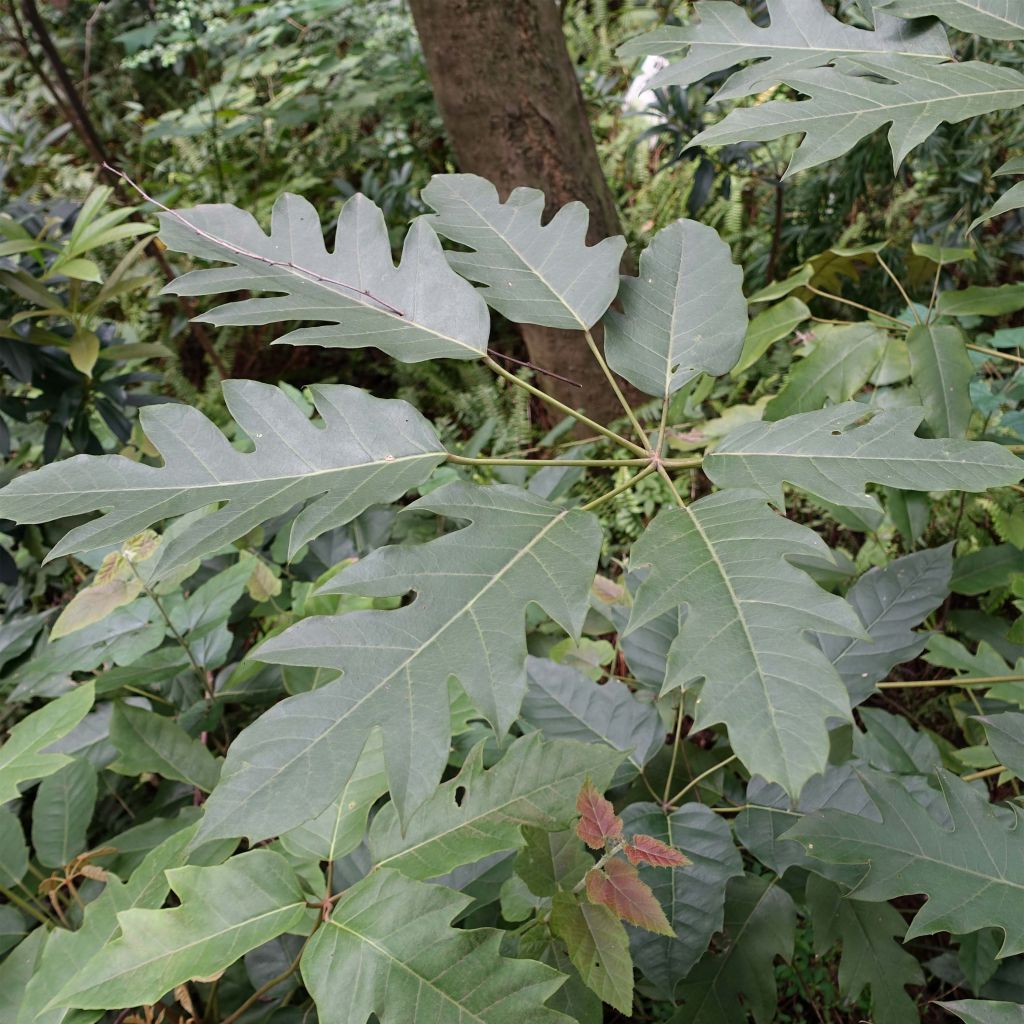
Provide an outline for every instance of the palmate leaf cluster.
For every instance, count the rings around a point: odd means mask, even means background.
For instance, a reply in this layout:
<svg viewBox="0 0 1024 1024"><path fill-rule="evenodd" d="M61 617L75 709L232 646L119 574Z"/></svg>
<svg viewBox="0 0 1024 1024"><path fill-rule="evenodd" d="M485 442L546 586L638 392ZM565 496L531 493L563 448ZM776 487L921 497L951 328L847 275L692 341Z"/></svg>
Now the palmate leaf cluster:
<svg viewBox="0 0 1024 1024"><path fill-rule="evenodd" d="M373 349L398 361L481 360L501 372L488 353L491 308L509 321L575 330L617 389L616 373L653 400L661 419L595 425L617 457L528 461L453 452L416 407L341 384L314 385L307 394L246 380L225 382L228 428L177 404L142 410L149 455L79 456L19 476L0 493L0 519L67 527L49 554L97 572L55 623L44 615L0 635L11 704L24 710L0 750L0 1018L19 1024L79 1024L134 1007L154 1021L173 1004L211 1019L289 1021L315 1013L320 1022L601 1021L604 1002L628 1017L639 998L663 1002L674 1024L769 1024L777 1010L777 961L793 962L808 925L817 955L834 960L841 1000L884 1024L918 1020L919 937L951 934L957 951L924 966L972 998L943 1004L964 1021L1020 1020L1024 930L1024 846L1014 801L1024 774L1024 709L1018 639L991 627L975 653L943 633L950 597L1003 589L1020 603L1024 529L1001 497L1024 477L1005 400L975 373L980 356L1011 345L993 334L984 347L967 340L978 321L1024 309L1024 285L942 292L906 313L817 329L770 401L728 410L694 442L668 420L754 365L812 316L809 303L882 256L883 245L833 250L748 299L729 250L712 228L681 219L656 234L640 257L638 276L621 276L622 238L587 244L588 213L578 202L546 216L544 194L524 187L505 197L473 174L435 176L395 264L382 212L361 195L344 205L331 247L310 204L289 194L276 203L268 233L245 211L224 204L162 214L161 239L172 250L206 262L169 286L183 296L229 295L202 317L213 326L274 325L280 344ZM734 3L698 2L698 22L631 43L632 53L686 54L661 79L682 84L753 61L727 78L718 98L741 103L695 142L755 141L803 132L790 172L845 153L866 133L888 124L897 163L940 123L1024 103L1024 77L1009 68L954 62L942 24L1011 41L1024 35L1013 5L994 0L873 3L873 29L839 22L814 0L769 3L770 24L757 26ZM962 751L878 707L879 682L919 655L986 689L953 709L972 746ZM621 563L609 560L599 511L619 490L582 502L575 483L608 470L663 480L669 496ZM915 548L930 511L970 493L1005 534L1004 545L964 555L949 544ZM112 775L155 787L154 816L110 835L97 806ZM900 533L907 555L869 569L805 523L818 515L873 538ZM263 611L263 626L241 644L234 630L243 601ZM219 747L224 705L239 704L249 725ZM925 248L915 253L937 276L954 256ZM904 917L889 900L922 897ZM675 455L711 443L704 457Z"/></svg>

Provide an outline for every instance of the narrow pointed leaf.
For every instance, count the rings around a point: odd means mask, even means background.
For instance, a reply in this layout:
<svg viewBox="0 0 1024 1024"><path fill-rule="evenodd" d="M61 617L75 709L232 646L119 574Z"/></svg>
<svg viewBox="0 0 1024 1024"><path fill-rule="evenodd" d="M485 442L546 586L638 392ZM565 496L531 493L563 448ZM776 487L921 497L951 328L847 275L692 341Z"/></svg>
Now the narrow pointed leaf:
<svg viewBox="0 0 1024 1024"><path fill-rule="evenodd" d="M1024 75L1014 69L977 62L934 64L894 54L840 59L843 75L830 68L786 73L783 82L811 98L797 102L778 100L734 110L720 122L701 132L690 142L689 147L771 140L801 132L805 136L790 164L785 177L841 156L877 129L890 124L888 135L896 170L912 149L927 139L943 123L956 123L975 116L1024 105Z"/></svg>
<svg viewBox="0 0 1024 1024"><path fill-rule="evenodd" d="M661 935L670 935L674 934L658 901L648 885L640 880L638 869L628 862L619 858L613 858L601 869L592 869L586 877L586 893L591 902L609 907L618 918L630 924Z"/></svg>
<svg viewBox="0 0 1024 1024"><path fill-rule="evenodd" d="M161 575L234 541L267 520L309 501L292 526L290 553L325 531L344 524L373 504L392 501L426 479L445 454L431 426L406 402L376 399L353 387L322 384L311 389L324 426L311 422L281 389L251 381L226 381L222 387L229 410L256 447L253 453L238 452L205 416L189 406L168 404L143 409L142 427L165 461L162 467L147 466L120 456L76 456L18 478L0 493L0 516L20 522L40 522L107 509L105 516L69 531L48 558L120 542L155 523L221 502L224 506L166 544L158 556Z"/></svg>
<svg viewBox="0 0 1024 1024"><path fill-rule="evenodd" d="M97 769L87 761L77 758L40 783L33 806L32 827L32 845L41 864L51 868L61 867L86 848L86 833L94 811L98 789Z"/></svg>
<svg viewBox="0 0 1024 1024"><path fill-rule="evenodd" d="M487 303L512 322L575 330L592 327L601 317L615 297L619 284L619 265L626 243L619 235L589 247L586 242L589 213L580 201L562 207L544 226L541 222L545 204L544 193L532 188L516 188L503 204L493 184L473 174L434 175L421 196L438 213L428 218L439 234L474 251L447 253L450 264L461 275L484 286L481 292Z"/></svg>
<svg viewBox="0 0 1024 1024"><path fill-rule="evenodd" d="M960 31L977 34L991 39L1010 40L1024 40L1024 8L1015 0L875 0L876 6L888 14L909 19L931 17L936 17Z"/></svg>
<svg viewBox="0 0 1024 1024"><path fill-rule="evenodd" d="M1005 712L1001 714L979 717L996 759L1020 779L1024 780L1024 713L1016 712Z"/></svg>
<svg viewBox="0 0 1024 1024"><path fill-rule="evenodd" d="M793 416L776 423L751 423L733 432L705 460L703 469L717 485L728 488L757 487L774 505L783 506L782 486L785 482L835 505L879 511L878 501L865 492L868 482L905 490L934 491L958 490L976 492L1017 482L1024 473L1024 464L1002 446L988 442L917 438L914 432L922 417L922 410L914 408L876 410L853 401L833 408Z"/></svg>
<svg viewBox="0 0 1024 1024"><path fill-rule="evenodd" d="M944 291L940 293L935 308L941 315L958 317L989 316L1000 316L1016 312L1024 308L1024 283L1013 283L991 287L979 286L972 286L956 291Z"/></svg>
<svg viewBox="0 0 1024 1024"><path fill-rule="evenodd" d="M883 821L827 810L804 817L786 836L801 843L812 857L830 863L869 865L864 878L853 894L859 899L884 900L912 894L924 894L929 898L910 924L907 938L947 931L961 935L986 927L999 928L1005 937L998 956L1012 956L1024 952L1024 834L998 817L987 797L956 777L941 771L939 777L952 825L946 829L893 778L873 773L861 777Z"/></svg>
<svg viewBox="0 0 1024 1024"><path fill-rule="evenodd" d="M69 733L85 716L92 706L94 698L94 683L79 685L74 690L26 717L11 729L8 739L0 748L0 806L18 797L21 784L50 776L72 761L67 755L44 752L46 748Z"/></svg>
<svg viewBox="0 0 1024 1024"><path fill-rule="evenodd" d="M198 296L256 289L279 294L227 303L197 318L216 325L256 325L294 321L322 321L326 326L299 328L279 338L277 342L353 349L373 346L406 363L437 358L475 359L485 353L489 328L488 312L479 295L450 269L435 233L423 218L414 221L405 241L400 267L394 267L386 223L380 208L359 193L345 204L339 217L333 253L326 249L317 211L303 198L285 192L274 205L269 237L250 214L228 204L204 205L161 217L161 238L169 248L202 258L233 264L228 267L194 271L174 280L165 290L175 295Z"/></svg>
<svg viewBox="0 0 1024 1024"><path fill-rule="evenodd" d="M678 220L659 231L641 256L639 277L623 277L619 296L624 311L609 310L605 322L605 350L610 367L643 392L665 399L702 372L717 376L728 373L739 357L747 327L747 304L742 291L743 271L732 262L731 251L714 229L689 220Z"/></svg>
<svg viewBox="0 0 1024 1024"><path fill-rule="evenodd" d="M468 931L451 927L451 921L470 901L444 887L425 884L388 870L378 870L349 889L337 903L331 916L311 939L302 957L302 977L316 1004L320 1024L363 1024L374 1013L381 1024L517 1024L568 1024L569 1018L543 1005L560 985L559 973L538 963L501 957L499 950L502 932L488 929Z"/></svg>
<svg viewBox="0 0 1024 1024"><path fill-rule="evenodd" d="M231 858L227 863L213 867L180 867L166 873L171 887L182 901L180 906L167 910L129 909L117 914L120 933L92 958L87 975L72 979L51 1004L103 1009L156 1003L168 991L192 978L214 976L248 951L299 925L306 915L305 898L294 873L282 855L262 848Z"/></svg>
<svg viewBox="0 0 1024 1024"><path fill-rule="evenodd" d="M970 235L980 224L1009 212L1024 209L1024 180L1012 186L986 211L972 222L966 234ZM1006 165L995 173L1024 173L1024 160ZM1012 165L1013 171L1005 170Z"/></svg>
<svg viewBox="0 0 1024 1024"><path fill-rule="evenodd" d="M933 437L965 437L971 416L972 404L969 387L975 371L966 348L967 339L958 326L930 324L915 326L908 332L907 339L912 378L925 412L925 423Z"/></svg>
<svg viewBox="0 0 1024 1024"><path fill-rule="evenodd" d="M628 632L671 608L685 609L685 617L670 650L665 690L704 679L696 708L695 730L725 722L734 750L750 771L782 785L795 796L808 778L824 769L829 746L826 721L850 717L848 696L837 672L807 634L811 630L852 636L861 635L862 626L848 603L820 589L809 577L786 560L797 555L831 559L823 542L810 530L775 515L754 491L724 491L699 500L687 508L663 510L633 548L633 564L651 566L650 573L638 589Z"/></svg>
<svg viewBox="0 0 1024 1024"><path fill-rule="evenodd" d="M202 830L205 837L247 834L261 838L276 835L320 814L346 783L370 729L381 726L390 790L404 819L434 791L448 756L450 733L447 688L449 675L457 674L474 706L503 734L516 718L526 686L525 609L536 601L570 634L580 634L601 541L599 522L589 513L561 509L518 489L453 483L432 492L412 506L473 524L426 544L381 548L335 577L321 592L390 596L416 591L417 599L395 611L373 611L307 618L261 646L255 656L262 661L342 670L341 680L281 702L241 734L230 748L220 783L207 803ZM313 790L307 785L311 772L326 782Z"/></svg>
<svg viewBox="0 0 1024 1024"><path fill-rule="evenodd" d="M523 844L521 828L527 826L554 831L567 828L574 816L576 797L587 778L606 788L623 755L606 747L567 740L546 740L537 733L516 740L493 768L483 771L483 747L478 744L458 775L441 786L408 820L403 831L393 804L382 809L374 819L369 838L371 856L376 866L392 868L409 876L424 880L444 875L462 865L475 862L495 852L517 848Z"/></svg>
<svg viewBox="0 0 1024 1024"><path fill-rule="evenodd" d="M751 320L748 325L740 358L732 371L732 375L736 376L756 363L774 343L788 337L811 316L810 310L800 299L790 296L761 312Z"/></svg>
<svg viewBox="0 0 1024 1024"><path fill-rule="evenodd" d="M727 882L743 873L742 859L733 842L728 823L704 805L691 803L667 814L656 804L633 804L623 812L626 834L648 833L682 852L690 863L676 868L640 868L640 876L652 889L662 905L672 930L671 938L640 930L630 933L630 945L637 968L664 998L672 999L676 983L687 975L706 950L714 934L722 929Z"/></svg>
<svg viewBox="0 0 1024 1024"><path fill-rule="evenodd" d="M0 807L0 885L9 888L15 886L24 876L28 869L29 852L20 820L12 811L4 807Z"/></svg>
<svg viewBox="0 0 1024 1024"><path fill-rule="evenodd" d="M607 843L621 837L623 824L621 818L615 814L613 806L589 779L580 789L576 801L576 810L581 816L575 827L577 834L591 849L604 849Z"/></svg>
<svg viewBox="0 0 1024 1024"><path fill-rule="evenodd" d="M770 24L764 28L752 22L743 7L719 0L705 0L694 5L699 24L662 28L627 43L618 52L624 56L660 55L671 56L686 48L686 56L660 71L649 84L651 88L692 85L714 72L728 71L741 62L758 61L753 65L733 74L717 94L716 99L733 99L761 92L793 72L827 66L840 57L893 52L926 59L949 58L949 44L941 28L928 24L908 25L886 15L877 16L874 31L860 29L837 20L816 0L769 0Z"/></svg>
<svg viewBox="0 0 1024 1024"><path fill-rule="evenodd" d="M1024 1004L990 1000L961 1000L950 1002L941 1002L937 1004L958 1017L966 1024L1024 1024Z"/></svg>

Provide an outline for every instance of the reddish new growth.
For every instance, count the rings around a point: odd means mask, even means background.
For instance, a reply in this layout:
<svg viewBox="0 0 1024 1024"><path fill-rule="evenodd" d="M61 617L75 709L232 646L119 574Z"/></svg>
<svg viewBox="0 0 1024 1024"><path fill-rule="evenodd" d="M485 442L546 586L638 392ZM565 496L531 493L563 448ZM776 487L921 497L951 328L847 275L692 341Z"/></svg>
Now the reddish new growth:
<svg viewBox="0 0 1024 1024"><path fill-rule="evenodd" d="M645 834L634 835L627 843L625 852L630 862L635 865L643 863L656 867L679 867L689 865L690 861L681 852L653 837Z"/></svg>
<svg viewBox="0 0 1024 1024"><path fill-rule="evenodd" d="M586 878L586 893L591 902L606 905L621 919L635 925L660 934L675 935L654 893L640 878L636 867L619 858L614 858L606 862L603 869L590 870Z"/></svg>
<svg viewBox="0 0 1024 1024"><path fill-rule="evenodd" d="M623 836L623 824L621 818L616 815L612 805L588 780L583 786L577 798L576 807L581 816L576 828L577 834L591 849L605 849L606 842L621 840Z"/></svg>

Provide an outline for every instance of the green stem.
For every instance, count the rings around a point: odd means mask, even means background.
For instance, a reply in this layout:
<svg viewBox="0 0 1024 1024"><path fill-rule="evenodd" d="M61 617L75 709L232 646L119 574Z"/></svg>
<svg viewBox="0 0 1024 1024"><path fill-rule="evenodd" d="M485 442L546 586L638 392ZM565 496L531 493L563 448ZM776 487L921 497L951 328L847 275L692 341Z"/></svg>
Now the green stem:
<svg viewBox="0 0 1024 1024"><path fill-rule="evenodd" d="M4 886L0 885L0 895L9 902L34 918L43 925L49 928L53 927L53 923L51 919L46 916L34 906Z"/></svg>
<svg viewBox="0 0 1024 1024"><path fill-rule="evenodd" d="M850 299L818 289L808 283L805 287L814 294L861 310L892 322L907 331L908 326L905 322L893 316Z"/></svg>
<svg viewBox="0 0 1024 1024"><path fill-rule="evenodd" d="M448 461L461 465L484 466L520 466L537 468L547 466L590 467L648 466L650 460L645 458L627 459L538 459L516 458L476 458L449 454Z"/></svg>
<svg viewBox="0 0 1024 1024"><path fill-rule="evenodd" d="M989 356L995 358L1001 359L1019 364L1024 364L1024 358L1007 352L971 343L966 343L965 347L970 350L978 352Z"/></svg>
<svg viewBox="0 0 1024 1024"><path fill-rule="evenodd" d="M485 356L484 361L492 370L516 386L528 391L533 396L557 409L565 415L569 416L584 424L596 432L632 451L639 456L648 456L647 450L623 437L556 399L507 370L489 356Z"/></svg>
<svg viewBox="0 0 1024 1024"><path fill-rule="evenodd" d="M618 854L622 852L626 845L626 840L621 840L613 845L609 850L596 861L591 869L587 872L600 870L606 863ZM586 876L577 883L572 892L577 894L585 889L586 883Z"/></svg>
<svg viewBox="0 0 1024 1024"><path fill-rule="evenodd" d="M876 259L879 264L894 283L897 288L918 325L922 325L921 319L911 298L897 276L888 264L883 258L880 253L875 253Z"/></svg>
<svg viewBox="0 0 1024 1024"><path fill-rule="evenodd" d="M1024 675L1006 675L1002 676L955 677L946 679L926 680L888 681L877 683L879 689L921 688L936 687L952 687L986 685L993 685L1012 682L1024 682Z"/></svg>
<svg viewBox="0 0 1024 1024"><path fill-rule="evenodd" d="M680 694L675 727L673 735L673 746L670 764L661 801L664 806L668 804L680 747L682 727L684 716L684 705L682 692Z"/></svg>
<svg viewBox="0 0 1024 1024"><path fill-rule="evenodd" d="M592 334L589 329L585 329L584 334L589 348L594 357L599 364L612 389L641 441L645 446L649 443L646 433L637 418L632 408L626 399Z"/></svg>
<svg viewBox="0 0 1024 1024"><path fill-rule="evenodd" d="M734 754L724 760L717 763L710 768L700 774L692 780L681 790L669 800L665 801L668 805L673 806L677 804L679 800L698 785L705 779L719 770L737 759L737 756Z"/></svg>
<svg viewBox="0 0 1024 1024"><path fill-rule="evenodd" d="M606 502L631 489L636 483L655 472L655 468L651 465L647 465L644 469L630 478L622 484L598 498L580 507L580 511L590 511L598 507Z"/></svg>
<svg viewBox="0 0 1024 1024"><path fill-rule="evenodd" d="M678 507L685 507L685 502L676 487L674 482L664 466L660 462L657 466L657 471L669 488Z"/></svg>
<svg viewBox="0 0 1024 1024"><path fill-rule="evenodd" d="M999 775L1008 770L1006 766L1001 764L994 767L962 776L962 781L969 782L988 778Z"/></svg>

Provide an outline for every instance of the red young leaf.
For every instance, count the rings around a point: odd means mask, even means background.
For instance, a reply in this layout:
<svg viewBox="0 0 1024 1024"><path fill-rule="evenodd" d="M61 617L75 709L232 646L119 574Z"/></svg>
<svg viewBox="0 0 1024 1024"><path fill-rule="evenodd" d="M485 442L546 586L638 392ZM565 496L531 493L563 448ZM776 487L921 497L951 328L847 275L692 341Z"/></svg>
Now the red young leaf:
<svg viewBox="0 0 1024 1024"><path fill-rule="evenodd" d="M623 825L622 820L614 812L613 805L587 780L577 798L576 807L581 816L576 828L577 835L592 849L603 849L607 840L621 839Z"/></svg>
<svg viewBox="0 0 1024 1024"><path fill-rule="evenodd" d="M651 836L643 834L634 835L625 848L626 855L632 864L644 863L656 867L680 867L692 863L681 852Z"/></svg>
<svg viewBox="0 0 1024 1024"><path fill-rule="evenodd" d="M606 863L603 869L592 869L586 877L586 891L591 902L606 905L623 920L656 933L671 936L675 934L652 890L640 880L637 868L621 859L615 858Z"/></svg>

